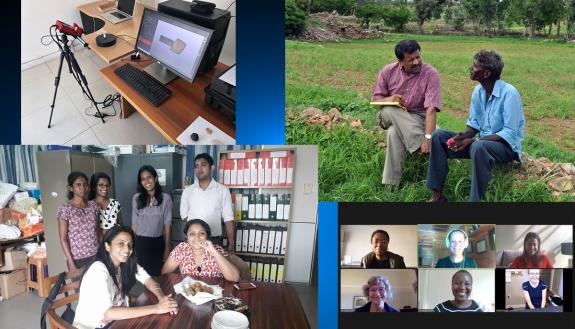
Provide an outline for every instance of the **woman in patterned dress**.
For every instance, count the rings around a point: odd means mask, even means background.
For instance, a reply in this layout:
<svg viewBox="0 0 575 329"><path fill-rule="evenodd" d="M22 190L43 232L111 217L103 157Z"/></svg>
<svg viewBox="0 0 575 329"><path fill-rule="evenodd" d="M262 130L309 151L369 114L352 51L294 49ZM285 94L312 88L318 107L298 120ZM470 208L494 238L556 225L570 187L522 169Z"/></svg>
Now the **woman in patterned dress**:
<svg viewBox="0 0 575 329"><path fill-rule="evenodd" d="M69 174L68 179L68 201L58 208L57 214L59 235L60 240L66 259L66 263L69 271L83 267L91 262L97 251L101 234L98 223L99 213L98 205L93 201L87 201L88 191L88 177L83 173L74 171Z"/></svg>
<svg viewBox="0 0 575 329"><path fill-rule="evenodd" d="M105 172L97 172L90 177L90 190L88 200L92 200L97 203L100 209L100 227L103 231L104 234L112 227L116 225L122 225L120 209L121 211L121 205L119 201L108 197L107 195L111 185L111 179Z"/></svg>
<svg viewBox="0 0 575 329"><path fill-rule="evenodd" d="M173 272L179 267L182 275L197 277L224 277L226 280L236 282L240 280L239 270L225 257L229 254L219 245L214 245L210 240L211 230L208 224L200 219L194 219L187 222L184 228L184 232L187 237L187 241L183 242L176 246L165 263L162 269L162 274Z"/></svg>

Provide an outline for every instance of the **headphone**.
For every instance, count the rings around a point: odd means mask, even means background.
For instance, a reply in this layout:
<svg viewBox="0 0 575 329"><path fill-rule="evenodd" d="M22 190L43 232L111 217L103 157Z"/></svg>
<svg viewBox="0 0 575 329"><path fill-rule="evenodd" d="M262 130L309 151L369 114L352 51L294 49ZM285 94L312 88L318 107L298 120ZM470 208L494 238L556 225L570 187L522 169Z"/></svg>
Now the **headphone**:
<svg viewBox="0 0 575 329"><path fill-rule="evenodd" d="M468 236L464 230L460 229L451 229L446 236L445 240L445 244L446 248L450 248L450 237L453 232L461 232L464 236L465 243L464 244L464 249L468 248L469 242Z"/></svg>

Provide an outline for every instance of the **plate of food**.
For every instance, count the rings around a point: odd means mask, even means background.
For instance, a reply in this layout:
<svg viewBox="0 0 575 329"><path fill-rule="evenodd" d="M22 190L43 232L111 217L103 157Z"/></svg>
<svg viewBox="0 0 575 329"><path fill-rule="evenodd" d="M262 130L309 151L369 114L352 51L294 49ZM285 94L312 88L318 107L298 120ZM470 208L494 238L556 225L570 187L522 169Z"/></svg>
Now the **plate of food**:
<svg viewBox="0 0 575 329"><path fill-rule="evenodd" d="M180 283L174 285L174 289L177 294L181 294L187 299L197 305L200 305L215 299L221 298L222 296L223 289L217 285L209 285L201 281L193 279L189 277L185 277Z"/></svg>

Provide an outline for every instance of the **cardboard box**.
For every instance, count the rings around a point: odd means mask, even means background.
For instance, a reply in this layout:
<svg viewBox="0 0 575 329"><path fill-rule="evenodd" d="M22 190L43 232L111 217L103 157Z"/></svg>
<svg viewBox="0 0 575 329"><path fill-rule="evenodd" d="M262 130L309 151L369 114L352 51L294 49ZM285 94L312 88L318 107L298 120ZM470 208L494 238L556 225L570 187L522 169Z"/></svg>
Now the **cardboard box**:
<svg viewBox="0 0 575 329"><path fill-rule="evenodd" d="M27 265L27 253L23 250L7 249L4 253L4 265L0 268L0 272L17 270L22 269L26 269Z"/></svg>
<svg viewBox="0 0 575 329"><path fill-rule="evenodd" d="M10 272L4 273L0 273L0 295L5 299L7 299L22 293L26 292L26 274L25 270L18 270Z"/></svg>

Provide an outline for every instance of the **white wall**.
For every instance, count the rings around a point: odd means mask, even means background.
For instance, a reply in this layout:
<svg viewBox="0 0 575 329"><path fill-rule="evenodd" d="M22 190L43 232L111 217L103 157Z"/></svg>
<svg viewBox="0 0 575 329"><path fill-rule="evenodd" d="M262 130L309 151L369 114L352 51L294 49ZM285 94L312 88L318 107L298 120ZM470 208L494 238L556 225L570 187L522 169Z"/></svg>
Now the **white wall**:
<svg viewBox="0 0 575 329"><path fill-rule="evenodd" d="M54 24L56 20L60 20L70 24L75 23L81 26L81 19L77 7L84 4L96 1L94 0L59 0L55 1L35 0L21 0L21 62L22 70L32 65L37 65L49 59L56 58L58 49L55 45L43 46L40 42L40 38L44 35L48 34L50 26ZM232 17L228 30L224 47L220 56L220 62L229 65L236 63L236 17ZM209 1L215 3L217 8L226 9L233 0L211 0ZM145 5L153 8L157 8L157 4L166 0L138 0ZM236 16L235 3L230 9L232 16Z"/></svg>
<svg viewBox="0 0 575 329"><path fill-rule="evenodd" d="M451 280L453 275L459 269L419 269L419 288L418 292L419 306L420 310L432 310L438 304L448 300L453 300L453 296L451 288ZM493 269L488 270L478 269L465 269L470 272L473 278L473 286L470 298L484 306L486 311L493 312L495 305L495 278Z"/></svg>
<svg viewBox="0 0 575 329"><path fill-rule="evenodd" d="M366 284L370 277L377 275L381 275L387 277L390 281L393 294L393 299L388 304L399 310L405 306L409 306L412 308L417 308L417 294L413 285L417 280L415 270L411 269L401 270L390 270L372 269L368 270L348 269L346 270L341 270L341 294L340 298L341 304L341 309L353 309L353 300L354 296L363 296L363 291L362 287Z"/></svg>
<svg viewBox="0 0 575 329"><path fill-rule="evenodd" d="M417 267L417 225L341 225L341 232L342 241L341 260L347 255L352 257L352 263L359 263L362 257L373 250L370 239L373 232L378 229L385 230L390 236L390 240L388 248L389 251L398 254L403 257L406 267Z"/></svg>
<svg viewBox="0 0 575 329"><path fill-rule="evenodd" d="M523 243L525 235L529 232L533 232L538 233L541 239L541 243L540 250L544 251L553 263L555 267L567 268L569 260L573 256L561 255L561 243L566 242L573 242L573 237L572 235L573 229L572 225L496 225L496 247L497 251L510 250L523 250Z"/></svg>

